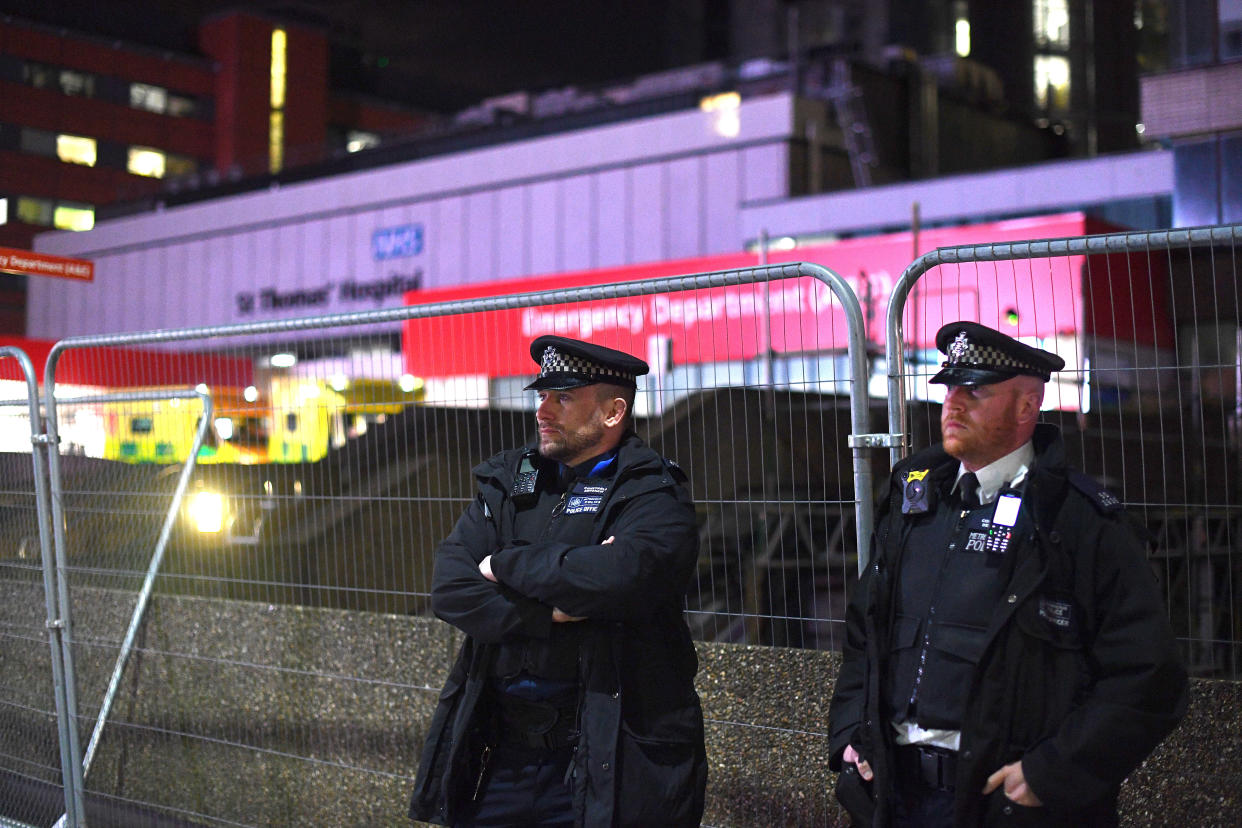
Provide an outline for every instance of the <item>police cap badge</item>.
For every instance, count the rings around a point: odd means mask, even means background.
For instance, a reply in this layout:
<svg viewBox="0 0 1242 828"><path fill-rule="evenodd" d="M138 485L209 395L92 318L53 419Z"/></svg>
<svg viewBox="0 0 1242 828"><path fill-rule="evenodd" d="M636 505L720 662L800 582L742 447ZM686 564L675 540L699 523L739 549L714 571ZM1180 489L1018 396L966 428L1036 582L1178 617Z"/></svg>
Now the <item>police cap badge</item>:
<svg viewBox="0 0 1242 828"><path fill-rule="evenodd" d="M554 335L543 335L531 342L530 352L533 359L540 364L540 375L529 385L525 386L525 390L564 390L599 383L607 383L629 388L636 388L636 376L647 374L649 370L647 363L627 353L587 342Z"/></svg>
<svg viewBox="0 0 1242 828"><path fill-rule="evenodd" d="M1047 382L1053 372L1061 370L1065 365L1064 360L1055 354L1026 344L1000 332L977 323L968 321L957 321L943 326L937 333L936 346L947 358L942 364L942 368L929 382L953 386L975 386L993 384L1021 375L1033 376Z"/></svg>

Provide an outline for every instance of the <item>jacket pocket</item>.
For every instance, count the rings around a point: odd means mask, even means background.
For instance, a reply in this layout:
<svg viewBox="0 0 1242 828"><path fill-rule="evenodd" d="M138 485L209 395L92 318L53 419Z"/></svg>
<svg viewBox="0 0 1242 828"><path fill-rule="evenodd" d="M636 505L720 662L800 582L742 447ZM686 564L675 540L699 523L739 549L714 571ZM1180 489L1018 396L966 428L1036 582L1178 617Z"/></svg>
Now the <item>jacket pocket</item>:
<svg viewBox="0 0 1242 828"><path fill-rule="evenodd" d="M618 737L616 759L618 783L616 801L617 825L653 828L657 826L698 826L703 813L706 778L706 760L702 739L693 737L655 738L636 735L623 724Z"/></svg>
<svg viewBox="0 0 1242 828"><path fill-rule="evenodd" d="M921 624L921 619L915 616L899 615L894 622L890 638L890 650L895 651L914 647L919 640L918 635Z"/></svg>
<svg viewBox="0 0 1242 828"><path fill-rule="evenodd" d="M853 826L868 826L873 823L876 807L874 799L873 783L863 779L854 764L847 764L838 776L835 791L836 798L849 815Z"/></svg>
<svg viewBox="0 0 1242 828"><path fill-rule="evenodd" d="M448 772L447 762L451 752L453 723L464 691L464 684L453 671L450 675L441 693L426 734L412 796L409 814L412 818L428 821L440 816L446 803L442 794L445 776Z"/></svg>
<svg viewBox="0 0 1242 828"><path fill-rule="evenodd" d="M1031 807L1021 805L1009 799L999 788L987 797L984 824L985 828L1082 828L1087 825L1093 828L1108 828L1116 822L1098 822L1093 819L1080 817L1076 818L1050 810L1044 806Z"/></svg>
<svg viewBox="0 0 1242 828"><path fill-rule="evenodd" d="M933 626L929 643L936 649L958 660L975 664L979 662L987 643L987 632L985 628L961 624L941 623Z"/></svg>

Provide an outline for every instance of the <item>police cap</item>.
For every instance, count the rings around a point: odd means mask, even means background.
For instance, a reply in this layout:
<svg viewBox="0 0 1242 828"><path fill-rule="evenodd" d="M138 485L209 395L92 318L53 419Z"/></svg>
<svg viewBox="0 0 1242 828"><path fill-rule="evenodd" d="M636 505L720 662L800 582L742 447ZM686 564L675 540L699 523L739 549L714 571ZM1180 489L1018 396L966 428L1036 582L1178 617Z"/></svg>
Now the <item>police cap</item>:
<svg viewBox="0 0 1242 828"><path fill-rule="evenodd" d="M648 374L649 366L644 361L624 352L587 342L554 335L544 335L535 339L530 346L531 357L540 365L540 375L535 381L526 386L526 390L562 390L600 383L607 383L630 388L636 388L636 376Z"/></svg>
<svg viewBox="0 0 1242 828"><path fill-rule="evenodd" d="M936 347L947 356L941 370L929 382L953 386L975 386L993 384L1021 375L1035 376L1047 383L1053 372L1061 370L1066 364L1057 354L1030 346L991 328L969 321L957 321L945 325L937 332Z"/></svg>

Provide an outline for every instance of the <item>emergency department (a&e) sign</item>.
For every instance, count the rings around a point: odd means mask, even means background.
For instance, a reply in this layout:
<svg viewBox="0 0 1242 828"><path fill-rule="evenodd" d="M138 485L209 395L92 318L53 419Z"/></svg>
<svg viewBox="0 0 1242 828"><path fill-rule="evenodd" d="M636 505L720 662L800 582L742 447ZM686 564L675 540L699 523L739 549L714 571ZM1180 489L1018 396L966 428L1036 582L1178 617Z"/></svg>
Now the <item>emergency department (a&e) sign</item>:
<svg viewBox="0 0 1242 828"><path fill-rule="evenodd" d="M18 249L0 247L0 272L21 275L30 275L66 278L84 281L94 281L94 263L88 260L56 256Z"/></svg>

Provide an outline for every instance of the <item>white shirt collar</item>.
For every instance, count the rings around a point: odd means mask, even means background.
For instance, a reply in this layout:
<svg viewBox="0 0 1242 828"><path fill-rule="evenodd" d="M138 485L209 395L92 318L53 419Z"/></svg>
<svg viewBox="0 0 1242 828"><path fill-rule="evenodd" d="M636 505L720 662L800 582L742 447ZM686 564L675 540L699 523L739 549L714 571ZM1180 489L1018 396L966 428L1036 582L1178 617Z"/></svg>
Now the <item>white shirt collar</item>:
<svg viewBox="0 0 1242 828"><path fill-rule="evenodd" d="M980 504L987 504L992 502L1001 490L1007 486L1016 487L1023 481L1035 457L1033 444L1028 440L1021 447L975 472L979 482L978 495ZM953 489L967 470L960 465Z"/></svg>

